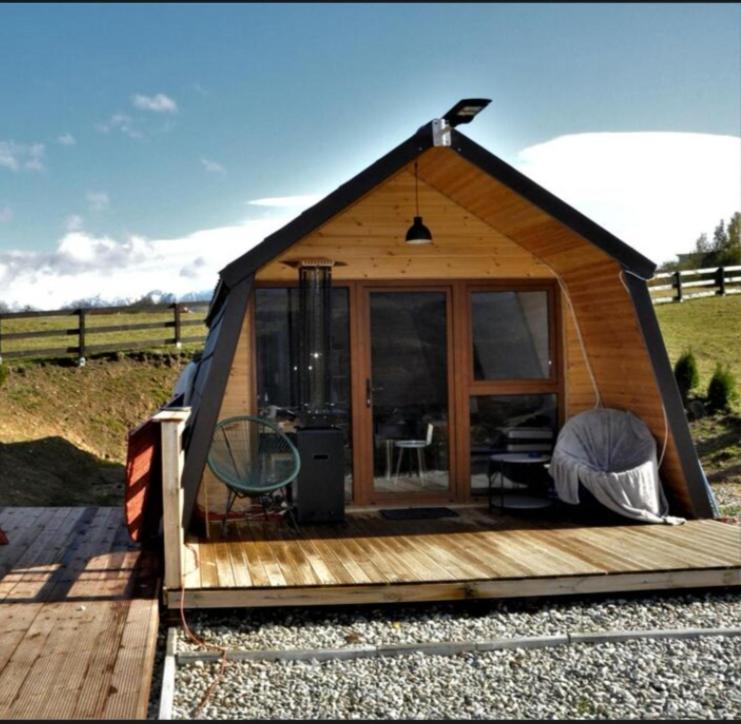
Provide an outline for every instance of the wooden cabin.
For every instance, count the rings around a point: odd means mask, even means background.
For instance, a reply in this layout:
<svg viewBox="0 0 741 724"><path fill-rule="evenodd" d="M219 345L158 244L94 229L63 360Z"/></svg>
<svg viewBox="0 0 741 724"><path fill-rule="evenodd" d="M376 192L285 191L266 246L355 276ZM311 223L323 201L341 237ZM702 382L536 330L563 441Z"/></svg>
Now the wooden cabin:
<svg viewBox="0 0 741 724"><path fill-rule="evenodd" d="M434 599L739 584L741 531L712 520L717 509L694 448L646 284L655 264L458 131L454 115L428 123L380 159L222 270L209 313L209 336L194 379L187 422L180 412L163 412L165 482L168 604L174 607L185 590L185 606L264 605ZM226 540L217 533L206 538L197 522L222 515L226 490L205 465L217 421L236 415L270 415L298 404L294 377L297 267L313 264L331 267L330 404L343 437L342 479L348 520L345 527L302 525L299 535L235 524ZM660 473L672 513L692 519L680 527L625 525L587 527L554 518L487 513L488 454L509 442L508 431L520 427L535 432L533 441L554 439L565 420L597 405L631 411L647 424L664 453ZM460 512L454 520L382 521L377 509L446 506ZM432 237L428 244L409 244L405 237L414 216L421 216ZM405 439L424 440L424 448L406 451L397 442Z"/></svg>

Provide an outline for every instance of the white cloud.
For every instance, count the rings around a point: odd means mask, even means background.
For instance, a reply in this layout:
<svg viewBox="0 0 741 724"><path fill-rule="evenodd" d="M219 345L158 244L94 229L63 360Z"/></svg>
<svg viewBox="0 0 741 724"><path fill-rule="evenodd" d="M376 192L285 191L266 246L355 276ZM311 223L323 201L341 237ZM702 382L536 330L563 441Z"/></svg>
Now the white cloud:
<svg viewBox="0 0 741 724"><path fill-rule="evenodd" d="M204 167L207 172L212 173L222 174L226 171L223 165L217 162L204 158L202 158L201 161Z"/></svg>
<svg viewBox="0 0 741 724"><path fill-rule="evenodd" d="M519 153L514 164L520 171L656 262L672 260L677 253L693 250L695 239L703 232L711 232L721 218L726 219L741 206L741 138L706 134L661 132L638 132L634 133L589 133L563 136L525 149Z"/></svg>
<svg viewBox="0 0 741 724"><path fill-rule="evenodd" d="M117 112L106 121L96 124L96 128L99 132L107 134L113 131L118 131L134 139L140 139L144 137L143 132L139 129L137 120L124 113Z"/></svg>
<svg viewBox="0 0 741 724"><path fill-rule="evenodd" d="M12 209L8 206L0 207L0 223L6 223L10 222L13 218L13 213Z"/></svg>
<svg viewBox="0 0 741 724"><path fill-rule="evenodd" d="M84 224L84 220L82 216L75 214L70 214L65 220L64 226L67 231L78 231L82 229Z"/></svg>
<svg viewBox="0 0 741 724"><path fill-rule="evenodd" d="M91 211L98 212L105 211L110 205L110 199L108 194L103 191L91 191L86 194L86 200Z"/></svg>
<svg viewBox="0 0 741 724"><path fill-rule="evenodd" d="M246 203L255 206L277 208L304 209L309 207L318 202L322 196L312 194L300 195L277 197L269 197L250 200Z"/></svg>
<svg viewBox="0 0 741 724"><path fill-rule="evenodd" d="M211 292L223 267L291 219L289 215L247 221L233 226L201 230L180 238L152 240L136 235L118 240L107 236L97 237L78 229L68 231L59 241L54 252L0 251L0 301L14 309L29 305L35 308L53 309L84 299L96 299L106 303L124 303L138 299L153 290L160 290L181 297L191 292Z"/></svg>
<svg viewBox="0 0 741 724"><path fill-rule="evenodd" d="M162 93L159 93L153 96L148 96L140 94L134 94L131 98L133 106L141 110L157 112L173 113L177 112L178 108L176 103L173 99Z"/></svg>
<svg viewBox="0 0 741 724"><path fill-rule="evenodd" d="M0 141L0 166L16 172L24 170L33 171L40 171L44 170L44 158L45 148L44 144L40 143L22 144L11 140L9 141Z"/></svg>
<svg viewBox="0 0 741 724"><path fill-rule="evenodd" d="M57 137L57 141L60 145L67 146L71 146L76 144L76 139L71 133L65 133Z"/></svg>

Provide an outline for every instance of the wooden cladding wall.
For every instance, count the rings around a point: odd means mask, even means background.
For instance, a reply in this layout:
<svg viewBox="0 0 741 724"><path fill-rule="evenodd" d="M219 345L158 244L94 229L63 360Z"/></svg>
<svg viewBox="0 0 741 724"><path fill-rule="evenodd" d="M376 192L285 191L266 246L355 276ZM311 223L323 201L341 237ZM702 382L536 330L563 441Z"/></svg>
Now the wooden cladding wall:
<svg viewBox="0 0 741 724"><path fill-rule="evenodd" d="M561 298L562 320L565 377L564 381L565 399L564 419L567 419L579 413L594 407L596 400L595 393L578 337L573 315L567 301Z"/></svg>
<svg viewBox="0 0 741 724"><path fill-rule="evenodd" d="M229 375L218 419L222 419L232 416L250 414L256 414L255 395L255 370L252 337L254 310L254 296L248 306L248 311L243 322L238 343ZM201 510L209 509L213 513L223 513L226 504L227 488L216 479L206 465L200 486L197 503ZM239 510L250 503L245 499L236 502L232 509Z"/></svg>
<svg viewBox="0 0 741 724"><path fill-rule="evenodd" d="M257 281L295 280L296 270L282 262L304 258L326 257L342 263L333 270L334 279L396 279L535 278L552 277L553 273L530 253L422 181L419 185L420 212L433 235L433 243L422 246L410 246L404 242L404 236L411 223L415 208L414 175L405 169L296 244L260 270L257 275Z"/></svg>
<svg viewBox="0 0 741 724"><path fill-rule="evenodd" d="M647 423L657 441L659 452L667 433L669 437L661 475L667 488L688 515L693 508L684 481L684 476L671 432L667 430L661 398L643 336L638 324L631 298L620 280L620 266L613 261L607 260L564 275L564 279L577 315L588 355L600 392L603 406L630 410ZM573 382L573 395L569 401L575 406L568 413L573 415L577 407L592 407L594 398L589 380L580 375ZM569 349L573 348L573 339L569 344Z"/></svg>

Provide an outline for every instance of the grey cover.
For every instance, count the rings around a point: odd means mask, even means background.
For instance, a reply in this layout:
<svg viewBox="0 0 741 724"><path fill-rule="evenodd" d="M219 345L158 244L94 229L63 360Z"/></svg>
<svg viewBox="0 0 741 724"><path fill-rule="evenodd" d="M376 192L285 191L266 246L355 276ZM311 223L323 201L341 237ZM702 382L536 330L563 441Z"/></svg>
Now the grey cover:
<svg viewBox="0 0 741 724"><path fill-rule="evenodd" d="M659 477L655 441L646 424L631 412L605 408L597 408L579 414L568 420L560 432L553 453L550 470L559 498L566 503L578 504L579 481L602 504L611 510L631 519L652 523L681 524L685 519L668 516L668 506Z"/></svg>
<svg viewBox="0 0 741 724"><path fill-rule="evenodd" d="M173 393L173 398L183 394L182 406L190 406L194 381L198 365L195 361L190 361L181 372L176 383Z"/></svg>

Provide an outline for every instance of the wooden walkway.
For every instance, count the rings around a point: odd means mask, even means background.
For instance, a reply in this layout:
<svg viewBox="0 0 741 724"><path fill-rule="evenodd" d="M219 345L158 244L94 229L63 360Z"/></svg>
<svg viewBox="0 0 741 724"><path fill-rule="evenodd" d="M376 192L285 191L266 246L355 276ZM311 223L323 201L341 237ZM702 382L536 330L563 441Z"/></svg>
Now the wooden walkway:
<svg viewBox="0 0 741 724"><path fill-rule="evenodd" d="M158 588L155 559L129 542L120 508L1 508L0 526L8 535L10 544L0 547L0 719L126 719L146 717L158 627Z"/></svg>
<svg viewBox="0 0 741 724"><path fill-rule="evenodd" d="M587 526L583 524L488 515L480 509L459 509L459 517L432 520L388 521L375 512L353 513L345 527L301 526L300 537L284 526L260 522L244 525L227 540L190 538L184 547L185 607L308 605L485 598L741 585L741 528L710 520L690 521L680 527L634 524ZM168 606L179 606L179 591L167 592Z"/></svg>

